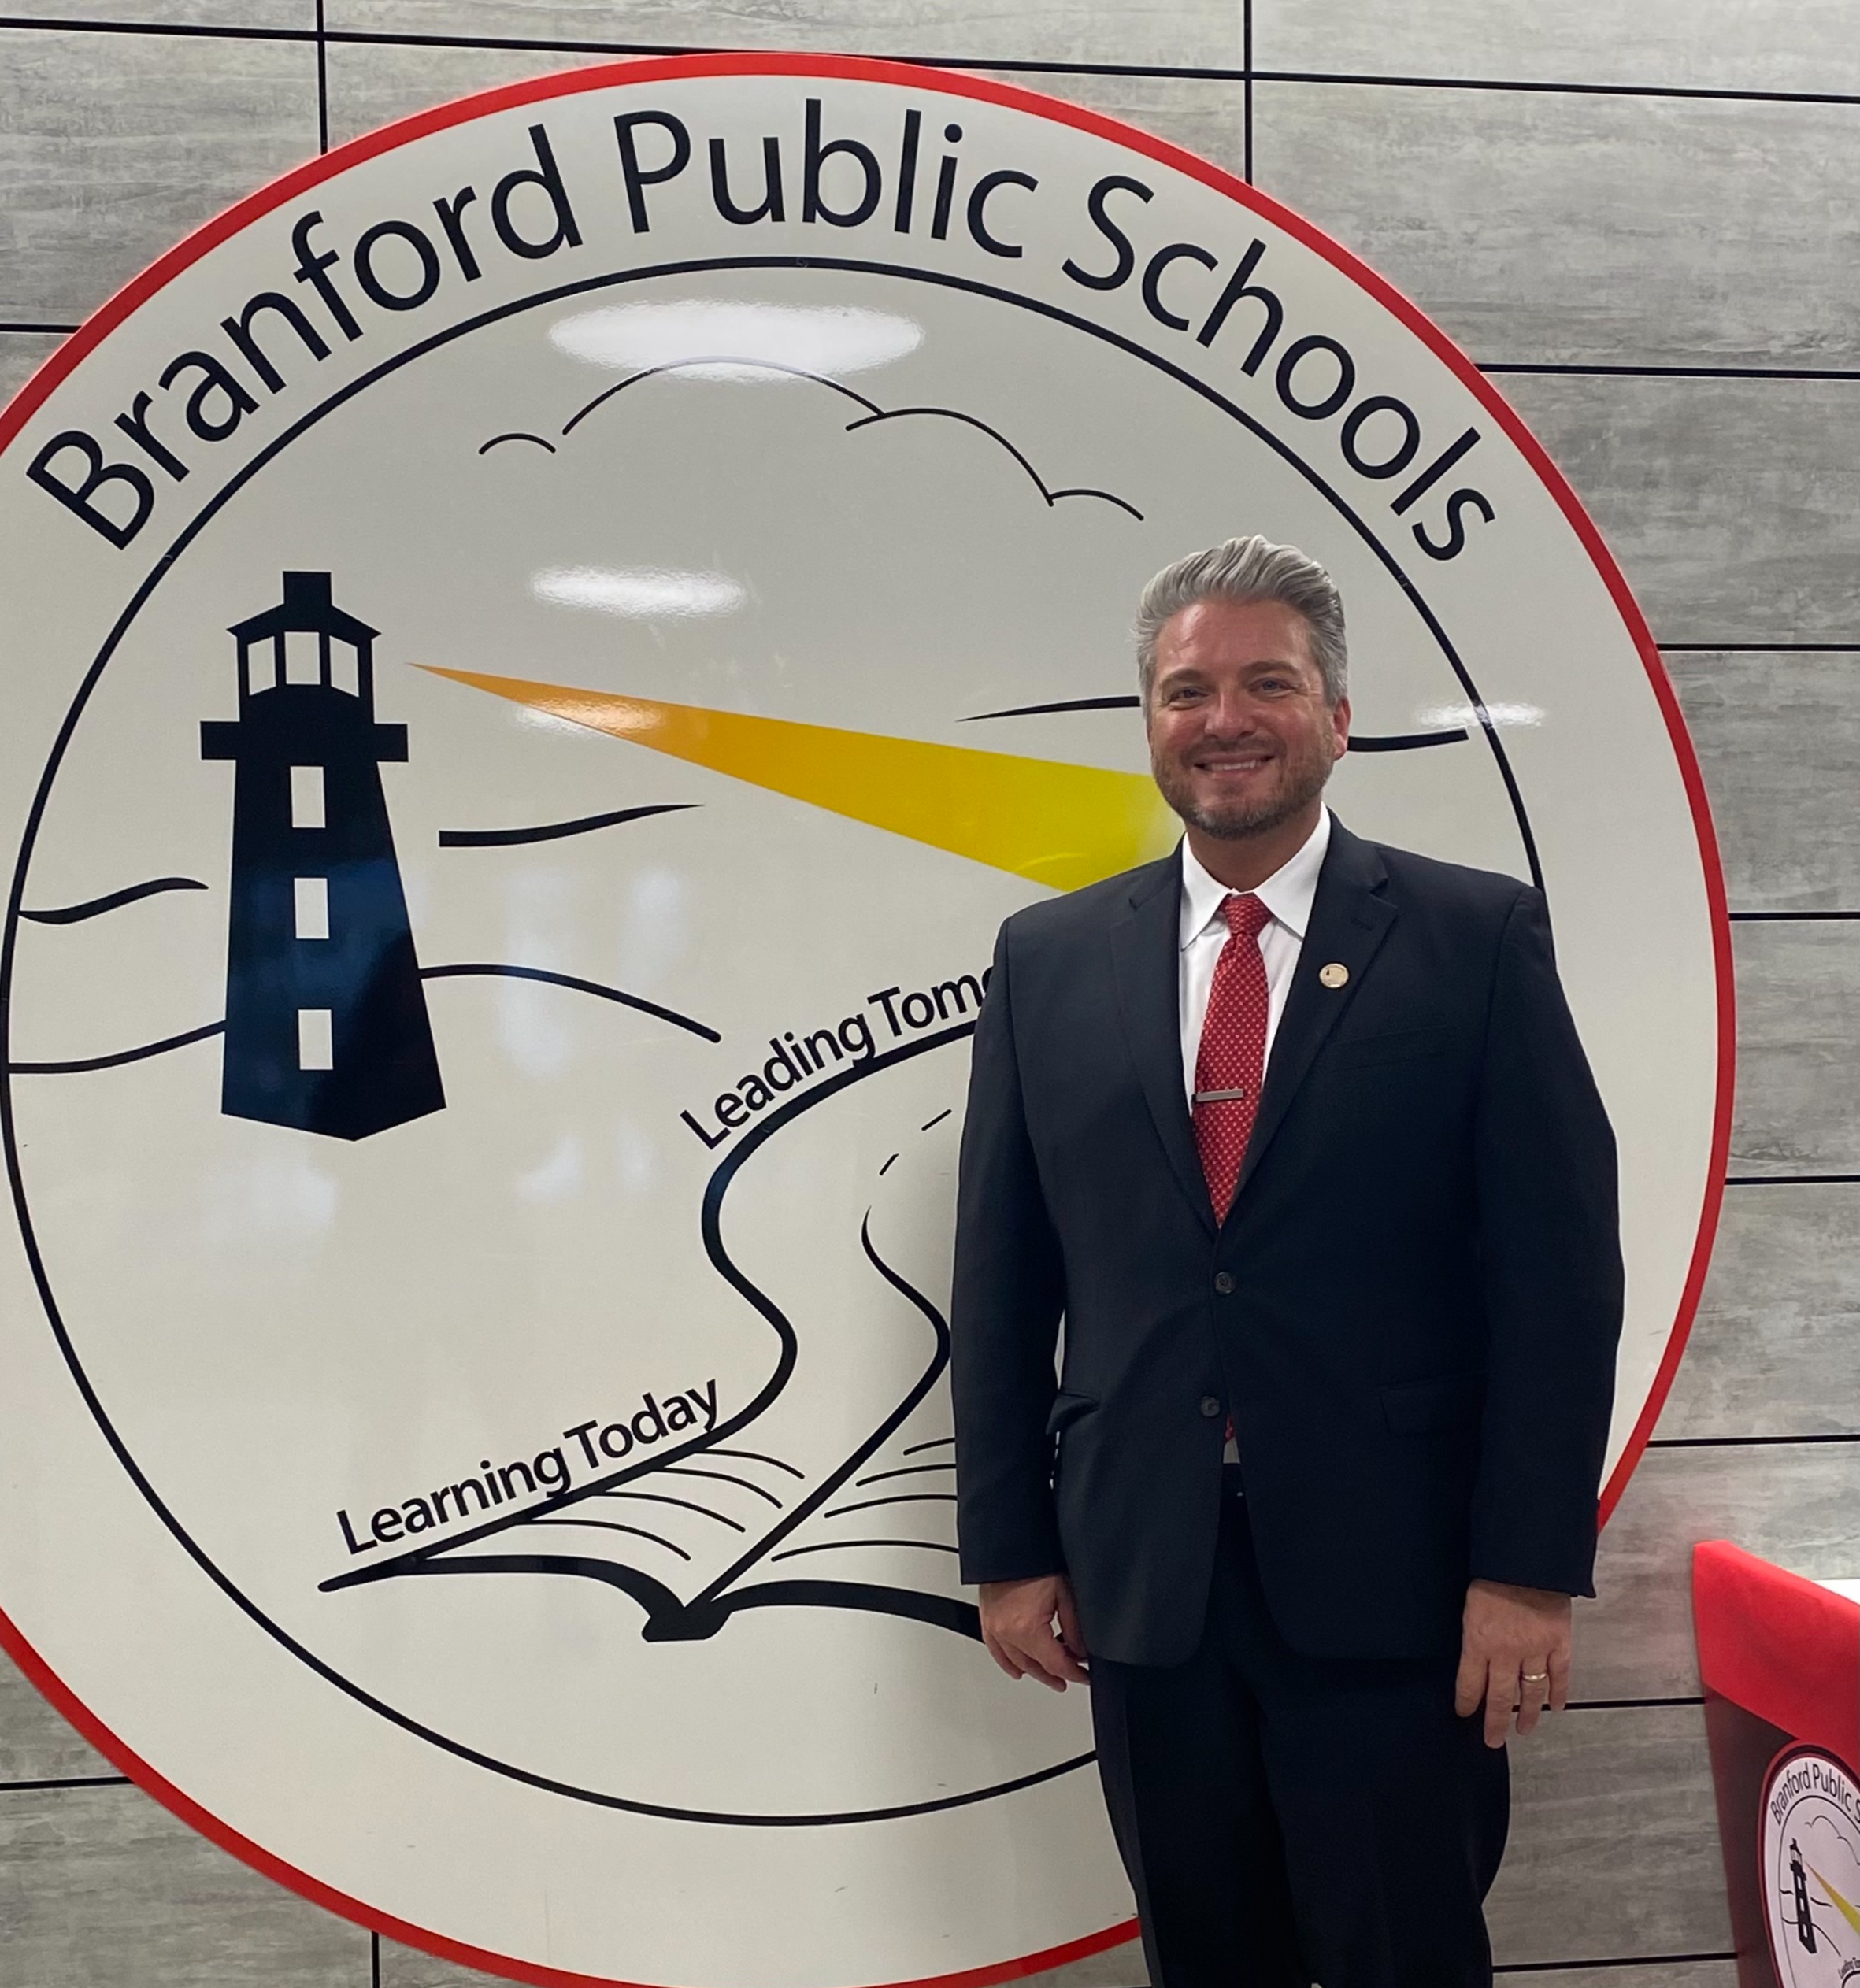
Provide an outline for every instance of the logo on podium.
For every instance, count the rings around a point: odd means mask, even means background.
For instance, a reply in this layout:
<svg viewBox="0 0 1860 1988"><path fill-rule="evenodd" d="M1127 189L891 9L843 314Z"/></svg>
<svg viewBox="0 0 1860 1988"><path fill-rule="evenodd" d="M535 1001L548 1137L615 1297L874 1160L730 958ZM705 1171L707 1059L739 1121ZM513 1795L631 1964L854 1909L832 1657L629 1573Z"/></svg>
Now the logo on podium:
<svg viewBox="0 0 1860 1988"><path fill-rule="evenodd" d="M1842 1988L1860 1975L1860 1786L1847 1765L1821 1748L1803 1745L1784 1749L1765 1775L1760 1801L1760 1874L1771 1961L1783 1988Z"/></svg>

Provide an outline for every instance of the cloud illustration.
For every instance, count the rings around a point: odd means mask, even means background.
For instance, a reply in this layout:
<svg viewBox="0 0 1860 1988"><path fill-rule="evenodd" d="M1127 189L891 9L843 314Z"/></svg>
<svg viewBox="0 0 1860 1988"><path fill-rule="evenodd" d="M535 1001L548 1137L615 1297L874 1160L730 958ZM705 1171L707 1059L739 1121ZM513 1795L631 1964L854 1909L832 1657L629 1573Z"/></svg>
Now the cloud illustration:
<svg viewBox="0 0 1860 1988"><path fill-rule="evenodd" d="M887 409L823 372L781 360L699 350L646 367L607 387L577 409L564 424L561 433L565 438L628 390L662 376L737 382L769 379L806 382L836 392L863 412L845 424L846 433L854 434L881 423L904 420L943 420L963 424L990 439L1019 465L1050 509L1065 498L1092 498L1116 506L1141 524L1143 514L1129 499L1089 485L1053 487L1024 453L999 428L974 413L943 405L911 405ZM542 435L509 431L491 437L477 448L480 457L502 442L528 442L554 454L557 445ZM681 612L675 604L664 611Z"/></svg>

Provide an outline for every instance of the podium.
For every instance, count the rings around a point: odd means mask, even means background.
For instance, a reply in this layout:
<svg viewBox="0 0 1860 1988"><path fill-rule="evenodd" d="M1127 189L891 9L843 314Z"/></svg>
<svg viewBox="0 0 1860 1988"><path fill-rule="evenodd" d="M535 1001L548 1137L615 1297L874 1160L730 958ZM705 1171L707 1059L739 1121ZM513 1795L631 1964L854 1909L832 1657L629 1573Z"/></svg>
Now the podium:
<svg viewBox="0 0 1860 1988"><path fill-rule="evenodd" d="M1693 1570L1695 1628L1740 1988L1815 1988L1860 1975L1860 1581L1812 1582L1721 1541L1695 1546Z"/></svg>

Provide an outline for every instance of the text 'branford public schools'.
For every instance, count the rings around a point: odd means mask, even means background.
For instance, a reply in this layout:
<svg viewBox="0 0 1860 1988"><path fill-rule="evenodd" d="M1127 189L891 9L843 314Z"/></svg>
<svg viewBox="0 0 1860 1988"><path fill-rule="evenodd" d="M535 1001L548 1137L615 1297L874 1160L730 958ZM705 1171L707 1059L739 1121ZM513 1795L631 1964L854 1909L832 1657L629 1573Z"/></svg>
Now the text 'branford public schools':
<svg viewBox="0 0 1860 1988"><path fill-rule="evenodd" d="M268 445L326 391L316 376L357 344L376 352L434 334L440 320L469 321L472 285L495 289L532 265L547 289L607 280L674 252L697 268L691 245L723 225L736 248L802 267L824 250L907 269L927 254L937 277L1000 289L1017 266L1026 282L1057 273L1078 297L1140 296L1143 327L1158 350L1197 368L1250 419L1292 417L1325 468L1347 469L1351 498L1391 514L1428 560L1453 561L1497 520L1497 506L1477 486L1458 482L1482 438L1478 426L1447 427L1390 388L1386 355L1362 354L1331 329L1302 325L1280 269L1295 274L1298 250L1270 246L1239 210L1206 242L1177 238L1177 204L1126 171L1062 196L1020 165L988 158L940 109L904 105L889 135L873 143L836 130L823 96L791 104L786 131L704 133L665 107L629 109L613 117L611 165L597 177L565 170L557 147L577 107L553 107L558 139L541 120L484 165L478 183L433 183L417 222L400 212L339 230L320 209L287 202L275 233L276 259L261 287L239 301L230 291L148 384L50 435L24 468L32 483L114 548L128 548L159 509L201 502L203 481L236 474L249 450Z"/></svg>

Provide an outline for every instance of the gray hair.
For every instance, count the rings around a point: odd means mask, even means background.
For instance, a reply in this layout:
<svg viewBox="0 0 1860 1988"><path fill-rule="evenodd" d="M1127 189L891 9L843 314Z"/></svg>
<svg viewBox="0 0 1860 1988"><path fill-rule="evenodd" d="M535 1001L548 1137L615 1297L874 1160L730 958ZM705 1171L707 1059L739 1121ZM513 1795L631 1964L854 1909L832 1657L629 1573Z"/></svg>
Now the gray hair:
<svg viewBox="0 0 1860 1988"><path fill-rule="evenodd" d="M1347 693L1347 654L1343 606L1336 588L1323 567L1295 547L1274 544L1258 535L1236 539L1179 560L1158 573L1143 590L1136 626L1139 687L1147 713L1154 677L1158 639L1165 624L1181 611L1206 599L1236 602L1276 602L1299 613L1306 626L1312 658L1321 672L1326 703L1333 709Z"/></svg>

